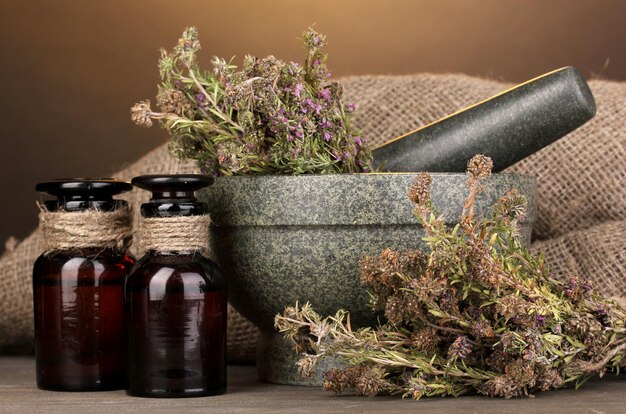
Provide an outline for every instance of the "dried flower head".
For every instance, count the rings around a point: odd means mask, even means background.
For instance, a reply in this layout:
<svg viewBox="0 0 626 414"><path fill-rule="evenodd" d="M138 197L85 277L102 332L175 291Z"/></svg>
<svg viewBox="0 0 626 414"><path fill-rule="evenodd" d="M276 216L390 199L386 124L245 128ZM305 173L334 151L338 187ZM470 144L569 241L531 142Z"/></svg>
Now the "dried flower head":
<svg viewBox="0 0 626 414"><path fill-rule="evenodd" d="M548 391L552 389L560 388L563 384L563 379L559 372L560 371L556 368L549 367L544 369L539 374L537 380L537 387L542 391Z"/></svg>
<svg viewBox="0 0 626 414"><path fill-rule="evenodd" d="M174 89L163 89L157 96L157 105L162 112L169 113L173 113L179 116L183 116L192 109L192 106L185 96L181 91Z"/></svg>
<svg viewBox="0 0 626 414"><path fill-rule="evenodd" d="M495 335L493 328L488 320L484 319L475 322L471 328L471 332L474 337L478 339L489 338L493 338Z"/></svg>
<svg viewBox="0 0 626 414"><path fill-rule="evenodd" d="M430 186L432 182L432 177L427 172L422 172L417 175L414 180L412 184L409 188L408 197L415 205L430 207L431 199L430 190Z"/></svg>
<svg viewBox="0 0 626 414"><path fill-rule="evenodd" d="M341 394L345 389L353 387L356 385L357 379L361 374L363 368L359 366L353 366L346 368L335 368L331 369L324 374L323 386L325 390L333 392L333 394Z"/></svg>
<svg viewBox="0 0 626 414"><path fill-rule="evenodd" d="M153 123L151 117L151 105L149 100L137 102L131 109L131 118L133 122L140 126L145 127L151 127Z"/></svg>
<svg viewBox="0 0 626 414"><path fill-rule="evenodd" d="M467 336L461 335L456 338L449 347L447 353L449 358L454 359L459 359L463 360L467 358L472 351L472 345L470 341Z"/></svg>
<svg viewBox="0 0 626 414"><path fill-rule="evenodd" d="M384 379L384 370L380 367L370 367L362 370L356 380L355 387L357 395L370 396L376 396L387 388L387 383Z"/></svg>
<svg viewBox="0 0 626 414"><path fill-rule="evenodd" d="M529 316L528 315L531 308L531 304L522 298L514 294L510 294L499 299L496 305L496 311L501 315L507 320Z"/></svg>
<svg viewBox="0 0 626 414"><path fill-rule="evenodd" d="M313 28L309 27L303 34L303 39L305 44L309 49L313 50L318 49L326 45L326 36L317 32Z"/></svg>
<svg viewBox="0 0 626 414"><path fill-rule="evenodd" d="M297 366L298 372L301 376L306 377L310 376L317 362L318 357L315 355L304 354L297 362Z"/></svg>
<svg viewBox="0 0 626 414"><path fill-rule="evenodd" d="M428 326L420 329L415 332L411 333L410 338L411 346L421 352L428 353L434 353L438 348L438 346L442 340L438 332L435 328Z"/></svg>
<svg viewBox="0 0 626 414"><path fill-rule="evenodd" d="M523 220L526 210L527 201L525 197L519 193L518 189L513 189L498 200L493 209L494 215L494 220L509 226L516 226L519 221Z"/></svg>
<svg viewBox="0 0 626 414"><path fill-rule="evenodd" d="M523 392L514 380L505 375L501 375L489 380L484 384L479 387L478 391L486 395L494 397L502 397L508 399L510 398L523 396Z"/></svg>
<svg viewBox="0 0 626 414"><path fill-rule="evenodd" d="M195 54L201 49L201 46L198 37L198 31L196 27L189 27L186 28L174 49L175 53L179 55L183 59L193 60L195 58Z"/></svg>
<svg viewBox="0 0 626 414"><path fill-rule="evenodd" d="M488 157L479 154L471 158L468 164L467 170L468 174L468 179L473 180L478 180L486 178L491 175L491 171L493 167L493 161Z"/></svg>

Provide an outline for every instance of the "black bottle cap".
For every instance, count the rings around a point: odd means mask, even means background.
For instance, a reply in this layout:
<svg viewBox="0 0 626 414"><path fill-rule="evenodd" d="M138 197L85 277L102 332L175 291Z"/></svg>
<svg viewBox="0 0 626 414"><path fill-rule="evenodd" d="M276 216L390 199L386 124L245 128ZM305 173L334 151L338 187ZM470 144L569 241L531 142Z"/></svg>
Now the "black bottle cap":
<svg viewBox="0 0 626 414"><path fill-rule="evenodd" d="M44 205L50 211L64 210L65 211L81 211L89 209L96 209L106 211L111 211L128 204L122 200L113 199L114 194L115 195L132 190L132 185L125 181L118 180L111 178L68 178L66 179L56 179L46 182L38 183L35 188L37 192L49 194L57 198L54 200L45 200Z"/></svg>
<svg viewBox="0 0 626 414"><path fill-rule="evenodd" d="M213 184L214 178L206 175L192 174L185 175L145 175L136 177L131 180L132 184L145 190L152 192L152 196L148 203L141 204L141 213L143 217L160 217L183 216L202 215L208 213L208 207L206 203L199 202L194 196L194 192Z"/></svg>

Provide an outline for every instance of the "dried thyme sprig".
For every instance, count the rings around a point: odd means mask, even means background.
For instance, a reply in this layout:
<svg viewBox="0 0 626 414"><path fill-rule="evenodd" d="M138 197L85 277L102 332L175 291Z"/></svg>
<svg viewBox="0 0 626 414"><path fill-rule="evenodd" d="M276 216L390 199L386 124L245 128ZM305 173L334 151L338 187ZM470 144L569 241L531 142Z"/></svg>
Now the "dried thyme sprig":
<svg viewBox="0 0 626 414"><path fill-rule="evenodd" d="M418 175L408 193L415 206L415 213L427 234L428 254L419 251L397 252L386 248L379 256L363 258L360 264L361 281L370 290L374 307L384 313L386 323L375 328L351 330L348 313L340 311L333 317L321 318L309 305L289 307L275 318L276 327L294 342L296 350L304 355L299 365L303 374L310 373L319 359L327 356L344 357L348 363L348 368L330 370L325 375L324 388L337 393L353 387L359 395L400 394L417 399L423 396L444 395L456 396L468 392L478 392L489 396L510 398L530 395L534 392L552 390L571 382L579 386L592 375L618 369L626 364L626 311L619 304L596 293L588 281L573 276L565 284L551 278L542 256L534 256L520 243L518 225L524 213L525 199L514 189L497 202L490 217L476 217L474 213L475 200L491 170L491 159L477 155L468 165L468 196L459 225L449 230L433 208L430 195L431 177L425 173Z"/></svg>
<svg viewBox="0 0 626 414"><path fill-rule="evenodd" d="M246 56L240 69L223 59L215 57L212 61L213 71L204 71L198 65L196 56L200 48L197 29L193 27L187 28L171 53L162 49L158 67L162 81L157 97L158 111L152 110L149 100L138 102L131 109L131 118L139 126L150 127L156 119L167 129L172 137L170 152L181 159L194 159L203 172L217 175L367 172L370 167L371 153L359 131L350 123L351 113L356 109L353 104L344 105L342 89L340 83L327 81L330 74L326 65L326 55L319 50L325 45L325 36L310 28L303 35L303 42L307 51L304 66L294 62L287 63L272 56L261 58Z"/></svg>

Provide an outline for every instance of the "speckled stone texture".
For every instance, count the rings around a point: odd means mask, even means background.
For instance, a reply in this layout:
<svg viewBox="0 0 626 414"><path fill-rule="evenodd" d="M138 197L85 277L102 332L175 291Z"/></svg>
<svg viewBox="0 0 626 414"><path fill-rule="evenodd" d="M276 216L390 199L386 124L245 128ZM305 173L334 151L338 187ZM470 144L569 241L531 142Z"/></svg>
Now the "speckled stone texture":
<svg viewBox="0 0 626 414"><path fill-rule="evenodd" d="M292 176L222 177L217 179L214 185L200 192L199 199L208 203L213 222L212 249L215 258L228 278L230 300L236 309L258 326L263 333L257 360L260 378L271 382L307 384L319 383L319 379L303 380L295 375L294 356L273 331L273 317L286 306L309 301L318 312L324 315L333 314L341 307L350 311L352 326L357 327L376 323L368 305L368 295L359 282L358 262L364 255L376 255L385 248L402 250L421 247L423 232L412 212L412 205L407 196L408 189L415 176L414 172L387 174L353 174ZM485 191L477 199L477 213L488 213L494 202L512 188L516 188L529 199L528 215L522 226L523 239L529 243L532 224L536 217L536 181L531 177L508 174L497 174L485 181ZM451 226L456 224L467 194L465 174L434 173L431 189L433 202Z"/></svg>
<svg viewBox="0 0 626 414"><path fill-rule="evenodd" d="M385 171L434 171L463 172L470 158L477 154L483 154L492 157L494 164L493 172L499 172L534 153L582 125L596 114L595 101L587 83L576 68L567 67L549 73L414 131L380 146L373 151L375 165Z"/></svg>

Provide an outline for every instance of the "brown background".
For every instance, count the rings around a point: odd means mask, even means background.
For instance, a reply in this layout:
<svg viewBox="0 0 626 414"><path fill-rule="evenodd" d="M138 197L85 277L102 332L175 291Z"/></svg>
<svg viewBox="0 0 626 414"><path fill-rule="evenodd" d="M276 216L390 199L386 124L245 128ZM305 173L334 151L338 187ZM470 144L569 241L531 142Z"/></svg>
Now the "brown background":
<svg viewBox="0 0 626 414"><path fill-rule="evenodd" d="M129 122L129 106L141 99L154 97L158 76L156 68L159 47L172 47L186 25L198 25L204 50L201 61L207 65L211 56L275 55L287 60L301 60L301 48L297 37L311 23L328 36L329 64L335 76L366 74L404 74L418 72L458 72L510 81L522 81L565 64L579 67L585 76L626 80L626 0L432 0L426 1L354 0L188 1L120 0L94 1L76 0L50 1L0 0L0 115L1 119L0 162L4 188L0 212L0 241L11 235L23 238L36 223L34 183L48 178L108 175L168 139L165 132L156 128L142 130Z"/></svg>

